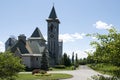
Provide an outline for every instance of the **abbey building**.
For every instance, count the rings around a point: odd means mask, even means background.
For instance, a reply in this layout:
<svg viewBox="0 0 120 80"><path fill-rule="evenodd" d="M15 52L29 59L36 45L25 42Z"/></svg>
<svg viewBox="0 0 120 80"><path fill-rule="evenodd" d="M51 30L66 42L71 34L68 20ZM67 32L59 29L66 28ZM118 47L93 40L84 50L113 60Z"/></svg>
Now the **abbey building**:
<svg viewBox="0 0 120 80"><path fill-rule="evenodd" d="M18 38L19 39L16 39L12 37L11 37L6 41L5 46L6 51L9 50L15 54L15 56L17 56L21 58L24 65L29 68L40 68L41 64L41 58L43 53L46 53L48 55L49 63L50 66L54 66L59 64L62 56L62 52L63 44L62 40L59 40L59 26L60 22L58 18L57 17L54 6L53 7L48 18L49 19L46 19L48 25L47 26L47 41L44 38L39 28L37 27L29 38L25 38L27 37L23 34L19 35ZM47 42L47 44L45 43Z"/></svg>

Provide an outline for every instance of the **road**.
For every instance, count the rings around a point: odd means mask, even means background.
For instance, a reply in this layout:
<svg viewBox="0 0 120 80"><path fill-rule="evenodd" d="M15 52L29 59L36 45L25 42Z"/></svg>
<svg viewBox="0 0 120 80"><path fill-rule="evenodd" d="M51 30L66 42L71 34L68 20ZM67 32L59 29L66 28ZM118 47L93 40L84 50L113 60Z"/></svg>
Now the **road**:
<svg viewBox="0 0 120 80"><path fill-rule="evenodd" d="M87 66L85 65L83 65L79 67L79 69L71 71L50 71L47 73L64 73L73 75L73 77L68 79L60 79L63 80L92 80L90 79L91 77L91 76L100 74L98 75L102 75L101 74L91 69ZM105 76L107 76L106 74Z"/></svg>

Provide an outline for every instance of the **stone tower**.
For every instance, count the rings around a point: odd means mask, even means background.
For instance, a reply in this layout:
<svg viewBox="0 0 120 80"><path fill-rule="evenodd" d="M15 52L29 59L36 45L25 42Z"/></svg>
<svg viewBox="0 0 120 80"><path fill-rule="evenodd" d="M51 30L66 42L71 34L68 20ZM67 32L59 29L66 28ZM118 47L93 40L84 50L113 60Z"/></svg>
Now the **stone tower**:
<svg viewBox="0 0 120 80"><path fill-rule="evenodd" d="M48 47L49 57L50 61L49 59L50 62L49 62L51 66L57 65L59 62L58 57L59 57L58 53L59 55L59 26L60 22L58 18L57 17L54 6L53 6L49 16L47 20L46 20L48 24L47 29L47 36L48 34L47 38L48 42Z"/></svg>

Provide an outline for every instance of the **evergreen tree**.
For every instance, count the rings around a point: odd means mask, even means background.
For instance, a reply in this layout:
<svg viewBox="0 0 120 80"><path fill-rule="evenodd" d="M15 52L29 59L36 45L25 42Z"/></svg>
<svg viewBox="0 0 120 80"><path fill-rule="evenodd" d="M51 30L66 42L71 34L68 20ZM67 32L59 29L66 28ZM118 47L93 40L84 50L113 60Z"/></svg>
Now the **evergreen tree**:
<svg viewBox="0 0 120 80"><path fill-rule="evenodd" d="M72 65L74 65L74 51L72 54Z"/></svg>
<svg viewBox="0 0 120 80"><path fill-rule="evenodd" d="M75 65L77 68L79 66L78 57L77 52L76 54Z"/></svg>
<svg viewBox="0 0 120 80"><path fill-rule="evenodd" d="M41 69L47 71L49 67L48 60L48 58L46 52L43 52L43 54L41 60Z"/></svg>
<svg viewBox="0 0 120 80"><path fill-rule="evenodd" d="M66 66L71 66L71 61L69 57L66 53L64 53L62 59L62 64Z"/></svg>
<svg viewBox="0 0 120 80"><path fill-rule="evenodd" d="M65 66L71 66L71 61L69 56L67 56L67 65Z"/></svg>
<svg viewBox="0 0 120 80"><path fill-rule="evenodd" d="M77 64L78 60L78 57L76 52L76 60L75 60Z"/></svg>

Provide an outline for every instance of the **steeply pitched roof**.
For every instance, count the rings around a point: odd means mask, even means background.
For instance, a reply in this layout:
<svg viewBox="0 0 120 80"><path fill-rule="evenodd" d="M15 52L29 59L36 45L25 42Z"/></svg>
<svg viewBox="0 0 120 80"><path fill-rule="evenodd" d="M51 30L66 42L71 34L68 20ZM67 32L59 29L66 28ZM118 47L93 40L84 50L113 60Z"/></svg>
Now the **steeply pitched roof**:
<svg viewBox="0 0 120 80"><path fill-rule="evenodd" d="M38 27L34 30L34 31L32 35L30 36L33 37L38 37L42 39L44 39L44 38L41 32Z"/></svg>
<svg viewBox="0 0 120 80"><path fill-rule="evenodd" d="M45 45L44 43L40 44L42 43L34 40L30 40L30 44L29 45L34 55L35 54L40 54L44 51Z"/></svg>
<svg viewBox="0 0 120 80"><path fill-rule="evenodd" d="M10 46L17 41L15 38L10 37L5 43L9 43L9 47Z"/></svg>
<svg viewBox="0 0 120 80"><path fill-rule="evenodd" d="M49 16L49 18L56 19L57 17L54 6L53 7Z"/></svg>
<svg viewBox="0 0 120 80"><path fill-rule="evenodd" d="M26 43L22 40L18 40L17 42L11 49L12 52L15 52L17 49L18 48L21 54L29 53L28 49L26 47Z"/></svg>

